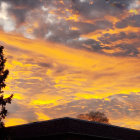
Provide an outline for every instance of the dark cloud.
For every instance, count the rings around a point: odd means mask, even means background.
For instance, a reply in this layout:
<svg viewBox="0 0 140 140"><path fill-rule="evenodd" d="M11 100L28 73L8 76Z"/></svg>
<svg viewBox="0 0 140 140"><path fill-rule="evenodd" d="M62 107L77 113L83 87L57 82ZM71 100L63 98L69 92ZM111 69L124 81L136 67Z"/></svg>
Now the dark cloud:
<svg viewBox="0 0 140 140"><path fill-rule="evenodd" d="M111 34L107 33L100 37L99 39L102 43L109 44L112 42L124 39L125 37L126 39L126 33L124 32L122 32L118 34Z"/></svg>
<svg viewBox="0 0 140 140"><path fill-rule="evenodd" d="M10 7L8 7L8 12L10 15L15 17L17 24L25 23L24 22L25 20L27 15L26 14L32 10L36 8L40 8L40 7L42 4L40 0L33 1L29 0L23 1L25 0L17 0L19 1L15 0L10 1L12 0L1 0L0 3L1 4L2 2L6 2L6 3L10 4Z"/></svg>
<svg viewBox="0 0 140 140"><path fill-rule="evenodd" d="M39 0L34 1L28 0L24 1L26 0L17 0L19 1L15 0L10 1L12 0L1 0L0 2L7 2L13 5L13 6L18 8L19 6L19 8L23 7L29 9L38 7L40 5L41 1Z"/></svg>
<svg viewBox="0 0 140 140"><path fill-rule="evenodd" d="M93 23L87 23L83 21L84 22L75 22L69 21L69 26L73 26L78 28L80 30L77 30L81 33L79 34L85 34L96 31L97 30L105 29L109 29L113 27L112 23L104 19L105 20L98 20Z"/></svg>
<svg viewBox="0 0 140 140"><path fill-rule="evenodd" d="M22 22L23 24L26 18L26 15L28 11L25 10L27 9L17 9L15 6L14 8L10 8L8 11L11 15L12 17L14 15L16 18L15 17L17 25L21 24Z"/></svg>
<svg viewBox="0 0 140 140"><path fill-rule="evenodd" d="M112 55L119 56L138 56L140 52L139 51L139 43L140 35L137 33L131 32L127 33L125 32L121 32L117 34L108 34L110 33L105 34L99 38L98 38L100 41L101 42L106 46L108 46L103 49L106 50L113 50L117 49L117 52L114 51L112 54ZM132 41L132 43L127 43L128 41L126 40ZM122 43L117 43L120 41L122 41ZM132 40L136 39L135 40L135 41Z"/></svg>
<svg viewBox="0 0 140 140"><path fill-rule="evenodd" d="M80 38L82 39L72 40L70 41L66 44L75 48L82 49L84 49L88 51L92 51L101 53L102 51L102 47L100 43L101 42L96 41L92 39L86 39L82 38L84 39Z"/></svg>
<svg viewBox="0 0 140 140"><path fill-rule="evenodd" d="M124 19L119 22L116 23L116 27L119 28L124 28L129 26L136 27L140 27L140 15L134 15L130 16Z"/></svg>
<svg viewBox="0 0 140 140"><path fill-rule="evenodd" d="M52 35L46 39L53 42L57 42L67 44L68 41L74 39L74 38L78 38L80 34L76 31L68 30L67 30L55 29L57 30L53 29L55 30L50 31L54 34Z"/></svg>
<svg viewBox="0 0 140 140"><path fill-rule="evenodd" d="M88 1L81 2L80 0L72 0L72 6L73 10L77 12L79 14L83 16L84 18L89 19L95 19L102 18L107 15L118 16L120 16L124 10L126 10L131 2L133 1L131 0L124 1L120 0L110 0L107 2L104 0L99 0L93 1L93 2L92 6Z"/></svg>
<svg viewBox="0 0 140 140"><path fill-rule="evenodd" d="M38 63L39 66L48 68L52 68L54 66L50 63L45 63L42 62Z"/></svg>
<svg viewBox="0 0 140 140"><path fill-rule="evenodd" d="M123 44L116 45L115 48L119 48L120 50L120 51L113 54L113 55L120 56L138 56L139 52L139 50L138 49L134 47L134 44L130 44L122 43Z"/></svg>
<svg viewBox="0 0 140 140"><path fill-rule="evenodd" d="M107 44L111 44L113 42L125 39L140 39L140 35L137 33L131 32L127 33L125 32L121 32L117 34L111 34L107 33L102 36L99 38L98 38L102 43Z"/></svg>

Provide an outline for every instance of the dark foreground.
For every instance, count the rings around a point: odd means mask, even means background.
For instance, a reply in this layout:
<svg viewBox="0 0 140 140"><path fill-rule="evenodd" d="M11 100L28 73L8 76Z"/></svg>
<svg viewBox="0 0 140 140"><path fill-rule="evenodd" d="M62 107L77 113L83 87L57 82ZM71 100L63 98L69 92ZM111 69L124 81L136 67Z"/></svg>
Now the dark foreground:
<svg viewBox="0 0 140 140"><path fill-rule="evenodd" d="M3 135L7 136L7 140L40 140L38 139L47 140L140 140L140 131L116 126L99 123L86 121L84 120L77 119L65 117L66 118L61 118L47 121L31 123L29 124L22 125L10 127L5 128L5 130L0 130L1 140Z"/></svg>

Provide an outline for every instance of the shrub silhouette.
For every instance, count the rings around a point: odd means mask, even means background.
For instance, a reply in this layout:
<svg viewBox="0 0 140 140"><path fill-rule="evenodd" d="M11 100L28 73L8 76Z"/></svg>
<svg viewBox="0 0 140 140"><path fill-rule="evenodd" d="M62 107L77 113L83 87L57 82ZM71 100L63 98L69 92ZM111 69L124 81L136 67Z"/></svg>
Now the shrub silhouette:
<svg viewBox="0 0 140 140"><path fill-rule="evenodd" d="M96 112L92 111L86 114L80 114L76 117L83 120L93 121L103 123L109 124L109 120L104 113L97 111Z"/></svg>

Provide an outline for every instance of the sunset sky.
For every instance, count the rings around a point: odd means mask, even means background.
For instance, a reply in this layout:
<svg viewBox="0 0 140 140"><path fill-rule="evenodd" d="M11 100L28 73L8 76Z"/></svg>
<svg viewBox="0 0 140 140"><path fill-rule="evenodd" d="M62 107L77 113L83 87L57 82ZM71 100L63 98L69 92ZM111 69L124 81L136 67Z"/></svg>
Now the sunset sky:
<svg viewBox="0 0 140 140"><path fill-rule="evenodd" d="M7 106L9 113L5 121L6 126L16 125L68 116L69 117L75 117L79 114L83 113L87 113L91 111L99 111L104 112L109 119L111 124L136 129L140 129L140 0L0 0L0 45L5 45L5 57L7 58L6 67L11 72L6 80L7 86L4 91L6 97L11 94L15 94L11 104Z"/></svg>

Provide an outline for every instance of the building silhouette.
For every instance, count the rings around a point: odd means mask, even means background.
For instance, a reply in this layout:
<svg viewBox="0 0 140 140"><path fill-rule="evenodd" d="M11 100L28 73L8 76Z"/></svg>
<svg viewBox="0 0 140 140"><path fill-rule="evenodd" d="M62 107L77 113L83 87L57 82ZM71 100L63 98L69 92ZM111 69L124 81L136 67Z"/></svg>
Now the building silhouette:
<svg viewBox="0 0 140 140"><path fill-rule="evenodd" d="M66 118L60 118L46 121L38 122L15 126L5 128L4 133L7 137L7 140L40 140L38 139L45 140L140 140L140 131L116 126L94 122L83 120L72 118L64 117ZM2 135L2 131L0 130L1 131L1 135Z"/></svg>

